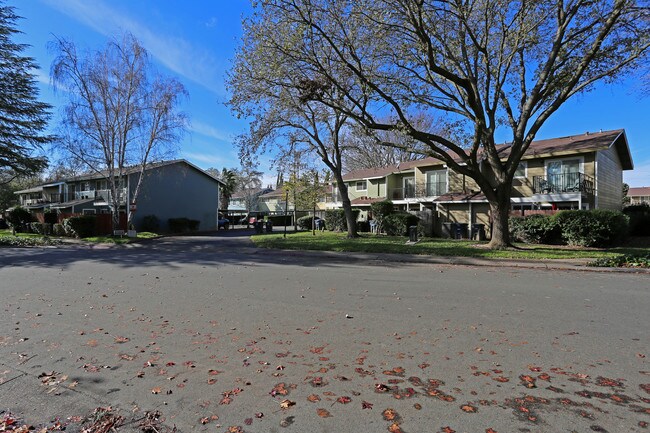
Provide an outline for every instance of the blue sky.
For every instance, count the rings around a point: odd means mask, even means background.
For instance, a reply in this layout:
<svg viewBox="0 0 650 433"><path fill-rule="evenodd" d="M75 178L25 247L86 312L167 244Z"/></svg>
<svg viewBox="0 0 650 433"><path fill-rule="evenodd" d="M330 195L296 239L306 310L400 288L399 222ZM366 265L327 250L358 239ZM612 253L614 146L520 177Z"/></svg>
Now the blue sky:
<svg viewBox="0 0 650 433"><path fill-rule="evenodd" d="M235 118L223 104L227 99L224 80L241 34L241 18L251 13L250 1L246 0L181 1L171 0L7 0L7 4L16 7L18 15L24 17L17 25L23 33L18 41L32 45L27 51L41 67L39 78L42 99L58 108L65 102L64 95L54 93L49 83L49 68L54 56L47 49L48 42L56 36L71 39L80 46L93 49L103 46L108 38L124 31L132 32L149 51L161 73L175 76L183 82L191 97L181 107L190 116L191 128L180 146L180 155L201 167L235 167L239 165L236 149L232 145L234 137L246 129L246 123ZM602 85L590 92L573 99L558 111L538 134L539 139L579 134L589 131L625 128L635 165L634 171L624 173L624 180L632 186L650 186L650 88L643 97L640 84L631 79L614 85ZM266 159L262 159L261 169L267 172L266 183L275 177L268 169ZM57 119L56 111L52 123ZM498 137L506 141L508 137Z"/></svg>

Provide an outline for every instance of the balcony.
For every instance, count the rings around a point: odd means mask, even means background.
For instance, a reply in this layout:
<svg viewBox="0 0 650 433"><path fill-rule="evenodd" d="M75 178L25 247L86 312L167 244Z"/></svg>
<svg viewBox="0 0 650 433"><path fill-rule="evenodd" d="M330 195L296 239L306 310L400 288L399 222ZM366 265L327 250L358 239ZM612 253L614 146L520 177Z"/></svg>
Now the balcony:
<svg viewBox="0 0 650 433"><path fill-rule="evenodd" d="M447 193L447 181L441 181L439 182L429 182L418 185L416 189L416 197L436 197Z"/></svg>
<svg viewBox="0 0 650 433"><path fill-rule="evenodd" d="M389 199L394 200L401 200L414 198L416 197L415 190L415 186L408 186L405 188L393 188L389 190Z"/></svg>
<svg viewBox="0 0 650 433"><path fill-rule="evenodd" d="M98 205L106 204L109 205L112 203L112 194L111 190L94 190L94 196L95 204ZM126 202L126 190L125 188L121 190L118 190L117 194L118 198L118 202L122 204Z"/></svg>
<svg viewBox="0 0 650 433"><path fill-rule="evenodd" d="M534 194L549 194L572 193L578 192L586 194L594 194L594 179L590 176L580 173L566 173L562 174L556 174L545 176L533 176L533 188Z"/></svg>

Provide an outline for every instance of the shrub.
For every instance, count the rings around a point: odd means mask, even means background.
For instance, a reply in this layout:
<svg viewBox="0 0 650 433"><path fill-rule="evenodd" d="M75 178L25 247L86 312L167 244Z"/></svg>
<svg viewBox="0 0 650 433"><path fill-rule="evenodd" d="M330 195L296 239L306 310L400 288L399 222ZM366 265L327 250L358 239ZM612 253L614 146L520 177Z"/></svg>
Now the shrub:
<svg viewBox="0 0 650 433"><path fill-rule="evenodd" d="M331 231L347 231L347 221L345 215L345 211L342 209L332 209L325 211L325 224L327 229ZM358 217L360 212L361 211L353 209L353 217L355 221Z"/></svg>
<svg viewBox="0 0 650 433"><path fill-rule="evenodd" d="M168 228L170 232L175 233L180 233L184 232L188 230L188 219L186 218L169 218L168 221Z"/></svg>
<svg viewBox="0 0 650 433"><path fill-rule="evenodd" d="M189 219L188 222L188 227L190 231L196 231L198 230L200 225L200 221L199 220L195 220Z"/></svg>
<svg viewBox="0 0 650 433"><path fill-rule="evenodd" d="M623 209L623 213L629 217L629 234L635 236L650 236L650 205L645 203L641 204L628 206Z"/></svg>
<svg viewBox="0 0 650 433"><path fill-rule="evenodd" d="M48 223L32 222L30 225L32 232L35 233L43 235L50 235L52 232L52 224Z"/></svg>
<svg viewBox="0 0 650 433"><path fill-rule="evenodd" d="M640 255L631 254L633 255L621 255L611 258L607 258L599 259L591 263L590 266L603 267L617 267L640 268L650 268L650 254Z"/></svg>
<svg viewBox="0 0 650 433"><path fill-rule="evenodd" d="M160 222L157 216L153 215L147 215L143 217L141 227L141 231L157 233L160 227Z"/></svg>
<svg viewBox="0 0 650 433"><path fill-rule="evenodd" d="M17 231L23 231L28 229L28 225L33 219L31 213L27 209L17 206L7 212L7 222L11 228Z"/></svg>
<svg viewBox="0 0 650 433"><path fill-rule="evenodd" d="M531 215L524 217L514 217L510 219L509 224L511 236L513 239L528 243L543 244L559 243L560 239L560 228L555 219L550 216L542 215Z"/></svg>
<svg viewBox="0 0 650 433"><path fill-rule="evenodd" d="M278 215L268 216L267 215L266 220L271 222L273 226L288 226L292 225L292 215L288 214L290 215Z"/></svg>
<svg viewBox="0 0 650 433"><path fill-rule="evenodd" d="M309 215L298 218L297 223L297 224L300 229L306 230L310 230L314 227L313 223L314 219L314 217L310 215Z"/></svg>
<svg viewBox="0 0 650 433"><path fill-rule="evenodd" d="M368 221L357 221L357 231L360 232L369 232L370 230L370 226Z"/></svg>
<svg viewBox="0 0 650 433"><path fill-rule="evenodd" d="M383 222L384 230L388 236L408 236L408 231L410 226L417 226L419 221L418 217L409 213L403 212L395 212L385 216Z"/></svg>
<svg viewBox="0 0 650 433"><path fill-rule="evenodd" d="M373 217L377 223L378 232L382 232L384 230L383 225L384 218L388 215L394 213L394 206L391 200L385 200L378 202L372 203L370 207Z"/></svg>
<svg viewBox="0 0 650 433"><path fill-rule="evenodd" d="M73 237L84 238L93 236L95 233L96 217L93 215L83 215L79 216L75 216L65 219L63 222L64 229L67 236Z"/></svg>
<svg viewBox="0 0 650 433"><path fill-rule="evenodd" d="M604 210L599 210L583 211L578 210L574 211L563 211L555 215L554 219L560 228L563 241L570 245L592 247L604 247L612 245L624 238L627 233L629 225L629 218L620 211Z"/></svg>
<svg viewBox="0 0 650 433"><path fill-rule="evenodd" d="M52 209L48 209L44 211L44 222L47 223L52 224L56 224L58 221L58 215L56 211Z"/></svg>
<svg viewBox="0 0 650 433"><path fill-rule="evenodd" d="M59 237L63 236L67 235L66 234L63 224L60 224L58 223L53 225L53 229L52 232L54 236L59 236Z"/></svg>

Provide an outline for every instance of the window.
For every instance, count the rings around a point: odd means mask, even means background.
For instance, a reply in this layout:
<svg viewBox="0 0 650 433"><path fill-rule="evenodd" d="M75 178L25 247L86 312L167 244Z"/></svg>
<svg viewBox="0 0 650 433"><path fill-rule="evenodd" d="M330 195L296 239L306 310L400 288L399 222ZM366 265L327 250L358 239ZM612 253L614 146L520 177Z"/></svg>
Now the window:
<svg viewBox="0 0 650 433"><path fill-rule="evenodd" d="M367 191L367 181L365 180L363 181L357 181L356 184L356 191Z"/></svg>
<svg viewBox="0 0 650 433"><path fill-rule="evenodd" d="M527 176L527 162L520 162L514 174L514 178L526 178Z"/></svg>
<svg viewBox="0 0 650 433"><path fill-rule="evenodd" d="M83 215L94 215L96 213L95 209L83 209L82 211Z"/></svg>
<svg viewBox="0 0 650 433"><path fill-rule="evenodd" d="M447 174L446 170L436 170L434 171L430 171L426 173L426 196L430 197L444 195L447 191Z"/></svg>

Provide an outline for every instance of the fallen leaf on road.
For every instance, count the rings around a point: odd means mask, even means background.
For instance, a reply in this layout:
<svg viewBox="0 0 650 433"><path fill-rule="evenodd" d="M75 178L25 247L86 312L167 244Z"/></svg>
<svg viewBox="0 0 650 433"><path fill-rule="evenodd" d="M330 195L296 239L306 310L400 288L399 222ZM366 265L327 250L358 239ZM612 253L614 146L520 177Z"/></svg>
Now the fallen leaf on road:
<svg viewBox="0 0 650 433"><path fill-rule="evenodd" d="M366 401L362 401L362 409L372 409L373 405L374 404Z"/></svg>
<svg viewBox="0 0 650 433"><path fill-rule="evenodd" d="M283 409L287 409L292 406L296 404L296 403L288 399L287 399L280 401L280 407Z"/></svg>
<svg viewBox="0 0 650 433"><path fill-rule="evenodd" d="M342 404L346 404L351 402L352 400L350 397L346 396L342 396L338 398L337 397L336 401Z"/></svg>
<svg viewBox="0 0 650 433"><path fill-rule="evenodd" d="M307 400L313 403L317 402L321 400L319 396L315 394L312 394L307 397Z"/></svg>
<svg viewBox="0 0 650 433"><path fill-rule="evenodd" d="M322 418L332 417L329 411L325 409L321 408L317 409L317 414Z"/></svg>
<svg viewBox="0 0 650 433"><path fill-rule="evenodd" d="M154 387L154 389L153 387L151 391L152 393L153 394L157 394L161 393L161 388L159 387Z"/></svg>
<svg viewBox="0 0 650 433"><path fill-rule="evenodd" d="M467 413L475 413L477 412L477 408L471 405L468 404L466 405L461 406L461 410L462 410Z"/></svg>

